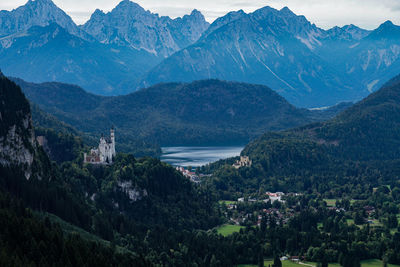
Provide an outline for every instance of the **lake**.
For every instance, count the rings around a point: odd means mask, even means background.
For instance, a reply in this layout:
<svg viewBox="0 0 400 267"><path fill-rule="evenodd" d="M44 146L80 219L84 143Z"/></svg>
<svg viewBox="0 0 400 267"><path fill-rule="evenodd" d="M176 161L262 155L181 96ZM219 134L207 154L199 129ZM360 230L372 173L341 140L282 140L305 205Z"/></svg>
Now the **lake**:
<svg viewBox="0 0 400 267"><path fill-rule="evenodd" d="M196 167L200 166L223 159L231 157L239 156L244 147L242 146L234 146L220 147L210 146L206 147L188 146L184 146L182 147L162 147L162 153L161 160L170 164L174 166L180 166L185 167L189 166Z"/></svg>

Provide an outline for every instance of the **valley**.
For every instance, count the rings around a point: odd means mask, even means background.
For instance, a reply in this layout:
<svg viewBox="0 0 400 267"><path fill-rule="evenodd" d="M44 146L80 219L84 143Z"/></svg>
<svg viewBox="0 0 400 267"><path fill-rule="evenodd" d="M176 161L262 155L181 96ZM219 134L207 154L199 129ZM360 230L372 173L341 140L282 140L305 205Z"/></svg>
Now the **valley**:
<svg viewBox="0 0 400 267"><path fill-rule="evenodd" d="M20 79L13 79L22 89L30 101L34 103L40 109L74 128L89 137L97 139L99 134L104 133L114 124L119 135L119 150L141 156L145 155L160 156L160 150L154 145L161 146L232 146L244 144L266 131L271 130L282 130L312 122L324 120L349 107L352 103L344 103L324 110L309 110L295 107L289 103L282 97L266 86L215 80L206 80L189 83L170 83L162 84L140 90L131 94L114 97L105 97L88 93L81 88L73 85L58 83L46 83L38 84L26 82ZM35 112L33 116L40 115Z"/></svg>

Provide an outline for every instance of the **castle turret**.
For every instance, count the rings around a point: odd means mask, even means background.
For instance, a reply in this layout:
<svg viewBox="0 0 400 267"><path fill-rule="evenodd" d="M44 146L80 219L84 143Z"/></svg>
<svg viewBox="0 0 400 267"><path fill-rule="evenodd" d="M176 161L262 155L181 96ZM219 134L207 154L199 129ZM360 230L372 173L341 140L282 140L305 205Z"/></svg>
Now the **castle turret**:
<svg viewBox="0 0 400 267"><path fill-rule="evenodd" d="M116 153L115 146L115 136L114 127L112 127L110 131L111 143L111 152L113 157L115 157Z"/></svg>

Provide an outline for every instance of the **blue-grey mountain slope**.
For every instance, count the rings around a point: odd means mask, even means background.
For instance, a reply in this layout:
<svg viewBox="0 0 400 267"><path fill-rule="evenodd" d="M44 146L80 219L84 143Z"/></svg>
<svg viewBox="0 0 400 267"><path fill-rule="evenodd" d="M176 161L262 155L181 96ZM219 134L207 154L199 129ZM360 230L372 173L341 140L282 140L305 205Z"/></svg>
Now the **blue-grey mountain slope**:
<svg viewBox="0 0 400 267"><path fill-rule="evenodd" d="M77 26L67 14L59 8L50 0L30 0L24 5L12 11L0 11L0 67L6 75L20 77L29 81L38 82L55 81L76 84L93 93L107 95L113 95L124 94L135 90L137 83L143 75L169 55L196 41L207 28L208 24L201 13L195 10L189 15L174 19L157 15L145 10L135 3L125 0L109 13L105 14L98 9L84 26Z"/></svg>
<svg viewBox="0 0 400 267"><path fill-rule="evenodd" d="M23 32L34 26L48 26L49 24L56 23L64 28L72 34L85 38L90 39L90 36L80 29L66 13L55 5L51 0L29 0L26 4L11 11L5 11L7 10L0 11L0 37L11 35L19 32Z"/></svg>
<svg viewBox="0 0 400 267"><path fill-rule="evenodd" d="M63 28L55 23L45 27L35 26L20 34L2 38L0 42L9 43L9 47L0 47L0 66L7 75L11 74L33 82L58 81L67 83L72 82L84 87L89 91L106 95L124 93L128 85L135 82L135 77L139 77L149 68L158 62L157 57L144 51L87 41L69 33Z"/></svg>
<svg viewBox="0 0 400 267"><path fill-rule="evenodd" d="M123 45L137 49L143 49L161 57L166 57L179 50L197 41L203 32L208 28L209 24L205 21L204 17L199 11L195 10L189 15L186 15L181 18L172 19L168 17L158 15L145 10L137 4L128 0L124 0L110 12L106 14L100 10L96 10L89 20L81 28L102 43Z"/></svg>
<svg viewBox="0 0 400 267"><path fill-rule="evenodd" d="M297 16L287 8L280 10L266 7L249 14L242 12L231 13L215 21L196 43L166 59L146 75L142 82L145 86L168 81L189 81L207 78L215 78L265 84L277 91L295 105L309 107L332 105L342 101L352 101L360 99L376 89L386 81L400 71L398 64L398 43L395 36L396 26L390 23L386 23L376 30L372 32L350 25L341 28L337 27L326 31L312 24L303 16ZM390 31L390 38L380 37L386 31ZM395 28L384 31L380 28Z"/></svg>

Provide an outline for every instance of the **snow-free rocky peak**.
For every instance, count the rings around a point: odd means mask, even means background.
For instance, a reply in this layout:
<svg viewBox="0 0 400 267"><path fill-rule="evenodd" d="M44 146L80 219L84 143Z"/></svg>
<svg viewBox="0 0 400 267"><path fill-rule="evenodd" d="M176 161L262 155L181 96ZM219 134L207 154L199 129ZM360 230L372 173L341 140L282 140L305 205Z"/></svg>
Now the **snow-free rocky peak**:
<svg viewBox="0 0 400 267"><path fill-rule="evenodd" d="M332 38L337 40L352 41L357 41L362 39L367 36L370 32L370 31L363 29L360 28L352 24L348 25L346 25L342 27L335 26L327 31L328 35Z"/></svg>
<svg viewBox="0 0 400 267"><path fill-rule="evenodd" d="M400 26L395 25L389 20L382 24L376 29L368 36L368 39L373 39L378 40L376 39L385 40L395 40L400 39Z"/></svg>
<svg viewBox="0 0 400 267"><path fill-rule="evenodd" d="M0 11L0 36L5 36L27 30L33 26L46 26L52 23L57 23L72 34L84 37L84 36L80 30L68 15L54 4L51 0L29 0L26 4L11 11Z"/></svg>
<svg viewBox="0 0 400 267"><path fill-rule="evenodd" d="M105 13L97 9L88 22L83 25L82 29L102 43L109 44L125 45L139 50L142 49L159 56L166 57L179 50L197 41L203 32L208 28L209 24L205 21L204 17L199 11L195 10L189 15L186 15L181 18L173 19L153 13L144 9L139 5L128 0L124 0L117 5L111 12Z"/></svg>

